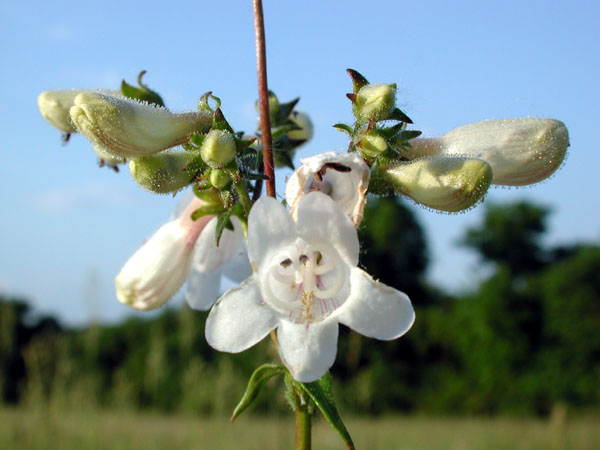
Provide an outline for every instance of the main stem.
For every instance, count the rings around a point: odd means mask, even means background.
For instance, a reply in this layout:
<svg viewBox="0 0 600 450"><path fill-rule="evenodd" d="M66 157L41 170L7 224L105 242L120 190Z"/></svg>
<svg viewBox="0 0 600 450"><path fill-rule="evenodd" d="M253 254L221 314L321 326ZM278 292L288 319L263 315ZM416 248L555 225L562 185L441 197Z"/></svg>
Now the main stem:
<svg viewBox="0 0 600 450"><path fill-rule="evenodd" d="M296 418L296 441L295 450L311 450L311 419L312 417L308 410L308 405L301 405L295 410Z"/></svg>
<svg viewBox="0 0 600 450"><path fill-rule="evenodd" d="M253 0L253 5L255 28L255 35L257 62L258 92L260 111L261 137L261 142L263 155L264 173L269 178L266 181L266 191L268 196L276 197L272 142L267 77L266 52L263 9L262 6L262 0Z"/></svg>

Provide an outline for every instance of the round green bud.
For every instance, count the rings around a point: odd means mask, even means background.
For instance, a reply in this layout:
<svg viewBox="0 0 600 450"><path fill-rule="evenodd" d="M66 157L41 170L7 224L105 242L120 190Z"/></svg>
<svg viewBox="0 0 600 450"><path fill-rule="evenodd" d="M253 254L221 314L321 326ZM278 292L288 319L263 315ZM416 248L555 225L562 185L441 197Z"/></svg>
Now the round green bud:
<svg viewBox="0 0 600 450"><path fill-rule="evenodd" d="M360 144L361 152L370 157L376 157L380 156L384 152L385 152L388 146L386 141L383 137L376 134L368 134L361 137Z"/></svg>
<svg viewBox="0 0 600 450"><path fill-rule="evenodd" d="M211 130L207 135L202 144L201 149L201 156L205 163L214 168L220 168L224 167L234 160L236 153L236 145L234 137L230 132L223 130Z"/></svg>
<svg viewBox="0 0 600 450"><path fill-rule="evenodd" d="M178 191L189 185L193 180L198 169L198 165L194 163L194 159L198 157L194 153L184 152L166 151L157 154L139 158L131 159L129 165L130 171L137 184L147 190L155 193L164 194Z"/></svg>
<svg viewBox="0 0 600 450"><path fill-rule="evenodd" d="M218 169L211 170L209 180L212 186L220 190L224 189L230 185L232 180L230 176L224 170Z"/></svg>
<svg viewBox="0 0 600 450"><path fill-rule="evenodd" d="M356 96L354 112L358 119L366 121L371 120L376 121L386 120L394 109L395 105L396 88L395 85L375 85L369 84L360 89Z"/></svg>

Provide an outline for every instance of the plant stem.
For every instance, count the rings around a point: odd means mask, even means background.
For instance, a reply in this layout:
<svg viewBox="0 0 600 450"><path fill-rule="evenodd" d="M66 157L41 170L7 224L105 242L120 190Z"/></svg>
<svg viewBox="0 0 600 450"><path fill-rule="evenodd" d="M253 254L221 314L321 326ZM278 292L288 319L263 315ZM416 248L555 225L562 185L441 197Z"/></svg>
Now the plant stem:
<svg viewBox="0 0 600 450"><path fill-rule="evenodd" d="M261 137L261 143L263 154L264 174L270 178L266 182L266 186L267 196L276 197L272 143L270 119L268 87L267 82L266 52L263 9L262 4L262 0L253 0L253 7L255 27L255 37L257 61L258 91L260 111Z"/></svg>
<svg viewBox="0 0 600 450"><path fill-rule="evenodd" d="M296 441L295 450L311 450L311 422L312 416L309 412L308 405L304 404L298 407L295 411L296 419Z"/></svg>

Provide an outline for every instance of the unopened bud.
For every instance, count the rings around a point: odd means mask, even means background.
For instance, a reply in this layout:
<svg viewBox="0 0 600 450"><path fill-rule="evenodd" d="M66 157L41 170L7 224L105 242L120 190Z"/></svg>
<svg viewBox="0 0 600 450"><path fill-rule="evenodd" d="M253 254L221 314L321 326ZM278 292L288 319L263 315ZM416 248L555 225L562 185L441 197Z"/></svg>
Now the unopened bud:
<svg viewBox="0 0 600 450"><path fill-rule="evenodd" d="M299 141L305 142L311 139L313 135L313 125L311 120L308 114L304 112L300 111L294 111L290 114L290 118L300 129L290 131L286 134L290 140Z"/></svg>
<svg viewBox="0 0 600 450"><path fill-rule="evenodd" d="M122 164L126 162L126 158L116 156L111 154L107 152L102 148L97 145L93 144L92 143L92 147L102 166L107 166L113 168L117 168L119 164Z"/></svg>
<svg viewBox="0 0 600 450"><path fill-rule="evenodd" d="M130 171L137 184L145 189L155 193L163 194L176 192L188 186L193 180L199 168L197 161L198 157L197 154L187 152L165 151L150 156L132 159L129 164Z"/></svg>
<svg viewBox="0 0 600 450"><path fill-rule="evenodd" d="M211 130L202 143L201 152L202 158L206 164L214 168L221 168L226 166L235 158L236 152L236 145L234 137L230 132L223 130Z"/></svg>
<svg viewBox="0 0 600 450"><path fill-rule="evenodd" d="M73 90L66 90L44 91L38 97L38 105L41 115L55 128L65 133L71 133L76 132L76 128L71 120L69 113L70 108L74 105L74 99L82 90L71 89Z"/></svg>
<svg viewBox="0 0 600 450"><path fill-rule="evenodd" d="M493 176L491 166L481 159L471 159L456 157L436 157L420 159L408 162L401 162L382 166L379 170L380 180L398 193L408 196L417 202L434 209L450 212L457 212L471 207L485 195L491 183Z"/></svg>
<svg viewBox="0 0 600 450"><path fill-rule="evenodd" d="M356 95L355 105L355 113L358 118L365 121L370 120L376 121L386 120L394 109L395 103L396 85L376 85L370 84L361 88Z"/></svg>
<svg viewBox="0 0 600 450"><path fill-rule="evenodd" d="M381 136L374 134L368 134L362 136L360 142L360 146L361 152L371 157L376 157L380 156L384 152L385 152L388 146L386 140Z"/></svg>
<svg viewBox="0 0 600 450"><path fill-rule="evenodd" d="M211 114L197 112L183 113L172 113L163 108L120 96L93 92L82 92L74 98L75 105L70 110L71 119L81 133L94 143L99 145L117 156L132 157L146 156L175 146L186 142L193 133L198 131L203 132L209 128L212 122Z"/></svg>
<svg viewBox="0 0 600 450"><path fill-rule="evenodd" d="M568 130L562 122L552 119L525 118L487 121L461 126L438 138L411 140L412 149L408 150L407 157L412 158L437 155L460 155L483 159L491 165L493 172L493 184L506 185L526 185L536 183L550 176L563 162L569 142Z"/></svg>
<svg viewBox="0 0 600 450"><path fill-rule="evenodd" d="M223 189L227 187L231 184L232 180L230 176L223 170L219 169L211 169L209 180L212 186L218 189Z"/></svg>

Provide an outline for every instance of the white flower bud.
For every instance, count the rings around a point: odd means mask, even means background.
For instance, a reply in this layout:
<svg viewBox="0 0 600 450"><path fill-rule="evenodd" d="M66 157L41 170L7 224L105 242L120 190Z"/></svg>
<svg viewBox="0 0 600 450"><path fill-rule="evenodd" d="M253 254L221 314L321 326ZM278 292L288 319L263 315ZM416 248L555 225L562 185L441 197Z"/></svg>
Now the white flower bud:
<svg viewBox="0 0 600 450"><path fill-rule="evenodd" d="M379 171L382 181L392 187L396 192L407 196L424 205L441 211L456 212L469 208L482 198L488 190L493 176L491 166L481 159L471 159L456 157L436 157L434 158L425 158L407 162L395 163L381 167Z"/></svg>
<svg viewBox="0 0 600 450"><path fill-rule="evenodd" d="M230 132L223 130L211 130L203 141L201 148L201 155L205 163L214 168L221 168L227 165L235 158L236 152L236 145L234 137Z"/></svg>
<svg viewBox="0 0 600 450"><path fill-rule="evenodd" d="M66 90L44 91L38 97L38 105L41 115L55 128L65 133L71 133L76 132L76 128L72 122L69 113L70 108L74 105L74 99L82 90Z"/></svg>
<svg viewBox="0 0 600 450"><path fill-rule="evenodd" d="M426 139L415 139L411 141L412 149L408 149L408 158L438 155L461 155L483 159L491 165L493 172L493 184L504 185L527 185L541 181L551 175L563 162L569 142L568 130L562 122L553 119L526 118L488 121L475 123L459 127L441 137Z"/></svg>
<svg viewBox="0 0 600 450"><path fill-rule="evenodd" d="M197 200L191 203L179 218L167 223L157 230L149 240L143 244L125 264L115 279L117 297L121 302L139 310L150 310L161 306L171 298L179 289L185 280L189 270L192 258L192 252L199 235L206 225L214 217L210 216L204 216L195 221L191 221L190 214L204 203Z"/></svg>
<svg viewBox="0 0 600 450"><path fill-rule="evenodd" d="M137 184L143 188L153 192L162 194L176 192L188 186L192 181L199 167L198 164L194 164L194 160L198 158L197 154L189 152L178 151L166 151L145 157L132 159L129 164L130 171Z"/></svg>
<svg viewBox="0 0 600 450"><path fill-rule="evenodd" d="M75 97L74 101L75 105L70 110L71 119L79 131L91 141L117 156L132 157L139 157L148 155L186 142L193 133L199 131L205 131L212 124L211 114L195 112L174 114L163 108L120 96L95 92L82 92Z"/></svg>
<svg viewBox="0 0 600 450"><path fill-rule="evenodd" d="M126 163L126 158L113 155L111 153L107 152L101 147L95 144L92 144L92 148L96 155L103 165L110 167L115 168L120 164Z"/></svg>
<svg viewBox="0 0 600 450"><path fill-rule="evenodd" d="M304 112L300 111L294 111L290 115L290 119L301 129L297 130L288 131L287 135L289 139L297 141L307 141L311 139L313 135L313 125L311 120L308 114Z"/></svg>
<svg viewBox="0 0 600 450"><path fill-rule="evenodd" d="M384 152L385 152L388 146L386 140L381 136L373 134L368 134L362 136L360 140L360 147L361 151L368 156L372 157L376 157L380 156Z"/></svg>
<svg viewBox="0 0 600 450"><path fill-rule="evenodd" d="M363 120L372 120L376 122L387 119L395 105L395 101L396 89L395 85L378 85L370 84L361 88L358 92L356 96L355 106L358 117Z"/></svg>

